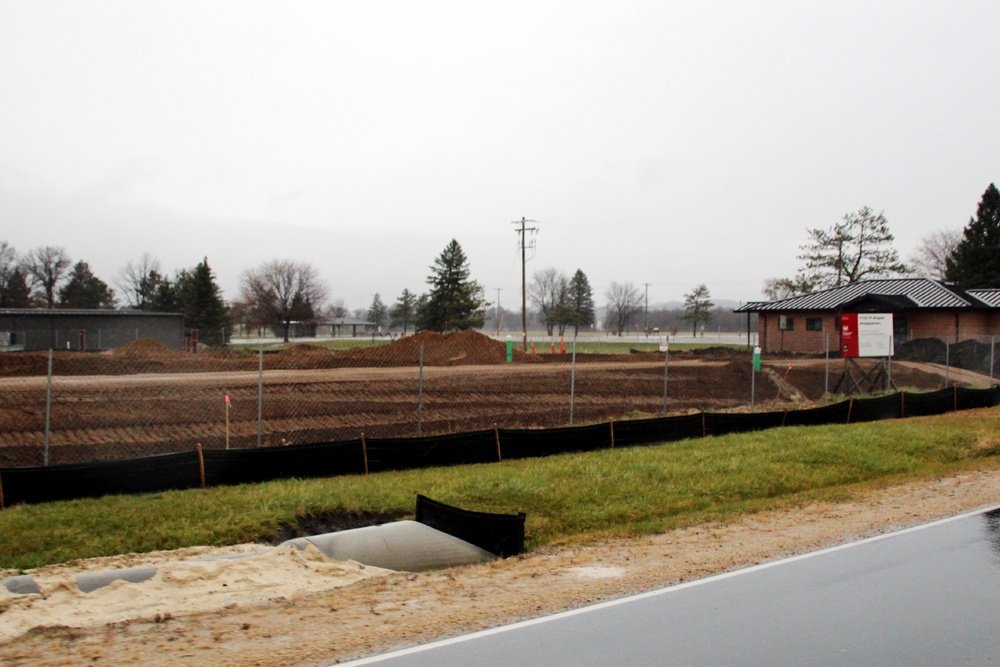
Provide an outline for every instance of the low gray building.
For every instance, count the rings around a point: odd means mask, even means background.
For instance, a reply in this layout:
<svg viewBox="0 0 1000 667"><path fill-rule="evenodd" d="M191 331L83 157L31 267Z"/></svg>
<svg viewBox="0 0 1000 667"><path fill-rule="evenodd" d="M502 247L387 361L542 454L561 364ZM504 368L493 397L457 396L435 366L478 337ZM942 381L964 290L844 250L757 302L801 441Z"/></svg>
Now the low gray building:
<svg viewBox="0 0 1000 667"><path fill-rule="evenodd" d="M156 340L174 349L184 349L186 341L182 314L122 310L55 309L0 309L0 350L6 351L55 349L66 350L97 351L116 348L141 338Z"/></svg>

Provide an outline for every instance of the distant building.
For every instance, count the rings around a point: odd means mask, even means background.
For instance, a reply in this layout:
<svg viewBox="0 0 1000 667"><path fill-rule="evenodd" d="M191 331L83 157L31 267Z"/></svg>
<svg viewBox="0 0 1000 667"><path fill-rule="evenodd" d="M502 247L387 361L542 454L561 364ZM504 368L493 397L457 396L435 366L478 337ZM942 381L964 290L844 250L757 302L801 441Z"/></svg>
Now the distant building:
<svg viewBox="0 0 1000 667"><path fill-rule="evenodd" d="M48 309L0 309L0 350L7 351L56 349L65 350L97 351L115 348L140 338L157 340L175 349L183 349L185 345L185 333L182 314L176 313L159 313L123 310Z"/></svg>
<svg viewBox="0 0 1000 667"><path fill-rule="evenodd" d="M765 353L840 353L840 316L844 313L891 313L893 317L893 343L896 348L911 340L931 338L951 344L970 339L981 340L1000 335L1000 289L964 289L952 284L921 278L872 280L772 302L751 302L737 309L736 313L758 313L759 345Z"/></svg>

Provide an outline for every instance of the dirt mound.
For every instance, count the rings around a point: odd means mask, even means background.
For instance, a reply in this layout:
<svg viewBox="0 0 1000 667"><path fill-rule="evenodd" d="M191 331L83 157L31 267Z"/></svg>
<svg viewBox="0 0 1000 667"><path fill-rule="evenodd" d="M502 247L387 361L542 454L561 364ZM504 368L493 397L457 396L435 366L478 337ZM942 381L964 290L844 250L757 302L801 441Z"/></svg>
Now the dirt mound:
<svg viewBox="0 0 1000 667"><path fill-rule="evenodd" d="M171 347L161 341L145 338L141 338L130 342L122 346L111 351L111 354L116 357L129 358L146 358L166 356L177 354Z"/></svg>
<svg viewBox="0 0 1000 667"><path fill-rule="evenodd" d="M271 368L296 369L326 368L331 366L331 362L338 354L334 351L316 344L301 343L281 350L274 354L266 364Z"/></svg>
<svg viewBox="0 0 1000 667"><path fill-rule="evenodd" d="M423 343L423 361L425 365L438 366L479 365L490 365L506 363L506 343L494 340L475 331L465 331L446 334L423 332L402 338L390 344L372 348L352 350L344 355L356 360L363 360L374 365L416 365L420 357L420 347ZM537 360L537 356L514 350L514 362L531 362Z"/></svg>

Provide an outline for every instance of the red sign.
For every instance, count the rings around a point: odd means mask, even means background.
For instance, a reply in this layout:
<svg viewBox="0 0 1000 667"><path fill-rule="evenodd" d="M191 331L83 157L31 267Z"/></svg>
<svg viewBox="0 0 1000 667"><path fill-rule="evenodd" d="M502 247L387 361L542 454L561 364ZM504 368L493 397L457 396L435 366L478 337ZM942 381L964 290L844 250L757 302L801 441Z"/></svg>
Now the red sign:
<svg viewBox="0 0 1000 667"><path fill-rule="evenodd" d="M841 349L843 357L859 357L859 352L857 314L853 313L846 313L841 315L840 319L841 325Z"/></svg>

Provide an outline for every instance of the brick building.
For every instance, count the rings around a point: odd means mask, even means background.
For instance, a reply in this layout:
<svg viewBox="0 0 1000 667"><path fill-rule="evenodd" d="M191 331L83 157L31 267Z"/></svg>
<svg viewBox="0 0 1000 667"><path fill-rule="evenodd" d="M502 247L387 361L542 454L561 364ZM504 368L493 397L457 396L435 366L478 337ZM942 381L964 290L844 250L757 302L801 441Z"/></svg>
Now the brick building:
<svg viewBox="0 0 1000 667"><path fill-rule="evenodd" d="M967 340L989 341L993 336L1000 336L1000 289L964 289L952 284L922 278L863 281L842 287L772 302L750 302L734 312L758 314L759 345L765 353L840 353L840 314L845 313L893 313L893 342L895 347L917 339L936 339L952 344Z"/></svg>

